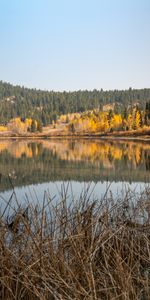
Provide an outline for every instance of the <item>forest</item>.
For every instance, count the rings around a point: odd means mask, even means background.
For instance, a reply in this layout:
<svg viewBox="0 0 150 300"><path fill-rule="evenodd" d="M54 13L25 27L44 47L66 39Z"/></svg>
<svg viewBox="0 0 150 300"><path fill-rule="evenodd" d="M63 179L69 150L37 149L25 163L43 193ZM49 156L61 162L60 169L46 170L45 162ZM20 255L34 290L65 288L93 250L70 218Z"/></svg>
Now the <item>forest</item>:
<svg viewBox="0 0 150 300"><path fill-rule="evenodd" d="M114 113L119 114L123 114L125 109L132 109L136 105L141 110L145 110L146 103L150 103L150 89L134 89L130 88L127 90L122 90L104 91L103 89L99 90L94 90L90 91L86 90L82 91L81 90L72 92L63 92L45 91L34 89L30 89L23 87L18 86L14 86L6 82L0 81L0 124L6 125L11 119L18 117L22 119L30 118L41 122L43 126L51 123L56 121L61 115L65 115L71 113L82 113L89 110L97 109L102 111L105 104L115 104L114 109Z"/></svg>

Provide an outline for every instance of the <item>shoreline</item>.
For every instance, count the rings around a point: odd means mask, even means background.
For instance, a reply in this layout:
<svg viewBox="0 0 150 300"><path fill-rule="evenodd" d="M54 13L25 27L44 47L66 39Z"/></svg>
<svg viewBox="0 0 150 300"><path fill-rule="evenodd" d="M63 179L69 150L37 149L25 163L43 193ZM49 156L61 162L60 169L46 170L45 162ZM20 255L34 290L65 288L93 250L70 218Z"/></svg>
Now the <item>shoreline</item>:
<svg viewBox="0 0 150 300"><path fill-rule="evenodd" d="M86 134L49 134L51 135L46 134L28 135L0 135L0 140L9 139L16 140L25 139L31 139L35 140L40 138L41 139L74 139L78 140L83 139L88 139L86 140L93 139L115 141L129 141L146 142L150 142L150 135L145 134L141 135L134 135L128 134L123 135L119 134L90 134L84 133Z"/></svg>

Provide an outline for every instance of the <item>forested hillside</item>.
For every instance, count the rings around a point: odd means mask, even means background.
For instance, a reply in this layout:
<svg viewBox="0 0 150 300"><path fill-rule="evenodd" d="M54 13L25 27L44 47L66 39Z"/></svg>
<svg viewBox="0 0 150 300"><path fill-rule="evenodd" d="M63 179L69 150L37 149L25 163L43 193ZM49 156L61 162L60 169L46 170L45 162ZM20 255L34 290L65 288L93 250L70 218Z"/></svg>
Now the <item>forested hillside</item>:
<svg viewBox="0 0 150 300"><path fill-rule="evenodd" d="M30 89L18 86L14 86L8 83L0 82L0 123L2 124L6 123L11 119L18 116L22 118L28 118L30 117L41 120L44 125L48 124L57 119L59 115L64 114L75 112L81 112L92 109L98 108L102 110L104 105L108 104L115 103L114 111L120 112L126 107L132 106L137 103L141 109L144 109L146 102L150 102L150 89L141 89L139 90L131 89L123 91L113 90L115 91L107 91L99 90L87 91L63 92L43 91L34 89Z"/></svg>

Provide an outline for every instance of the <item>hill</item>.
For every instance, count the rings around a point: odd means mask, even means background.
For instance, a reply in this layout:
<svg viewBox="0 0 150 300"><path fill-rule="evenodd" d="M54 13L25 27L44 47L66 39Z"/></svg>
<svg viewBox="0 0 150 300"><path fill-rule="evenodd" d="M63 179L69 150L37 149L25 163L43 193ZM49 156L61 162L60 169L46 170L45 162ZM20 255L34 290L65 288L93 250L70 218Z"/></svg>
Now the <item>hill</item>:
<svg viewBox="0 0 150 300"><path fill-rule="evenodd" d="M132 106L138 103L142 110L145 106L146 102L150 102L150 89L139 89L117 90L111 91L95 90L91 91L85 90L86 91L63 92L45 91L33 89L29 89L24 87L16 86L0 81L0 124L6 123L11 119L19 116L22 118L29 118L29 117L41 120L44 126L54 121L62 114L72 113L77 112L81 112L92 109L98 108L102 110L104 106L108 104L110 105L115 103L114 110L121 111L125 107Z"/></svg>

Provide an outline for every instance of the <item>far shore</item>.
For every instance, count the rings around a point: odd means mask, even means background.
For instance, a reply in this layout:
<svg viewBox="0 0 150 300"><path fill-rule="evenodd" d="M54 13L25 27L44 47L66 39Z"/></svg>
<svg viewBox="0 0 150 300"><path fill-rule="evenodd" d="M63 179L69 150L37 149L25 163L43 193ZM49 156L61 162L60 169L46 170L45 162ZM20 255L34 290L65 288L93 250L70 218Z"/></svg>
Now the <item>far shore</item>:
<svg viewBox="0 0 150 300"><path fill-rule="evenodd" d="M78 132L74 133L68 132L62 130L62 131L55 129L54 129L50 131L45 130L44 129L42 133L33 133L21 134L9 132L1 132L0 134L0 138L1 140L8 139L40 139L38 138L47 139L93 139L110 140L135 141L150 142L150 130L145 130L125 131L118 131L103 133L98 132L94 133L88 132Z"/></svg>

